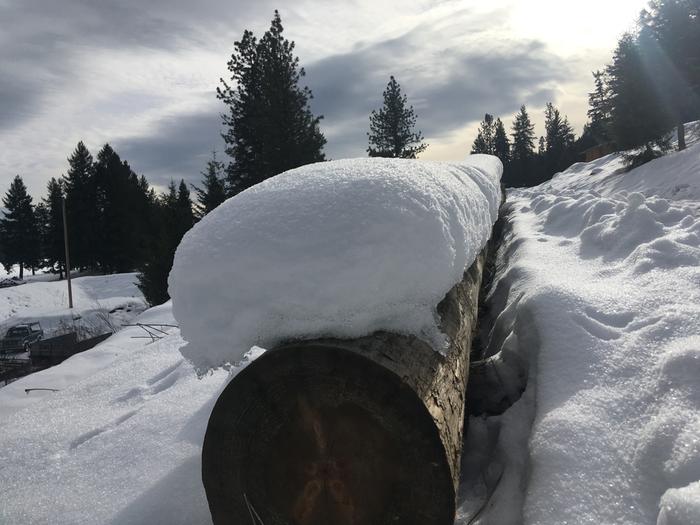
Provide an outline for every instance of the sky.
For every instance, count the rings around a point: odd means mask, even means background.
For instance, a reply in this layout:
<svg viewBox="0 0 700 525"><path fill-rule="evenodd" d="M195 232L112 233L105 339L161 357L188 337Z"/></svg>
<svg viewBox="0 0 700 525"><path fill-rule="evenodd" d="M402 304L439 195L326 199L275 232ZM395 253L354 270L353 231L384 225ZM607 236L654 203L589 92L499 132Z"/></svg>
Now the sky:
<svg viewBox="0 0 700 525"><path fill-rule="evenodd" d="M508 129L520 105L525 103L541 134L543 106L550 100L563 111L580 134L586 119L587 95L592 88L592 72L608 63L619 35L632 27L646 0L540 0L520 1L348 0L341 2L309 0L282 3L265 0L100 0L0 0L0 195L4 195L14 175L21 175L35 199L43 195L48 178L66 173L68 157L81 139L95 156L107 141L140 174L161 190L171 179L197 183L213 149L225 160L220 114L227 109L214 93L221 77L230 77L225 65L245 28L260 36L269 26L275 8L279 9L287 38L296 41L296 53L307 73L302 82L313 90L312 111L323 116L321 128L327 139L326 156L331 159L366 156L369 111L379 107L390 74L396 77L418 116L417 124L430 146L420 158L454 160L467 156L484 112L501 117Z"/></svg>

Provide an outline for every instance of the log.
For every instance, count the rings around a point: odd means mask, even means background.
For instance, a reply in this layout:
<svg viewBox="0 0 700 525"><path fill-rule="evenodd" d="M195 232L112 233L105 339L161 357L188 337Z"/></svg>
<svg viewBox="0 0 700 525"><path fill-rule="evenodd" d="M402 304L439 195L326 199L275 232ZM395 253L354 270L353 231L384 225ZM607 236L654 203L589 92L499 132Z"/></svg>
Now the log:
<svg viewBox="0 0 700 525"><path fill-rule="evenodd" d="M442 329L451 342L444 356L416 337L380 332L354 340L321 339L290 342L268 351L244 369L225 387L214 407L208 423L202 453L202 477L214 524L315 525L454 524L459 477L470 348L476 325L478 300L486 249L438 306Z"/></svg>

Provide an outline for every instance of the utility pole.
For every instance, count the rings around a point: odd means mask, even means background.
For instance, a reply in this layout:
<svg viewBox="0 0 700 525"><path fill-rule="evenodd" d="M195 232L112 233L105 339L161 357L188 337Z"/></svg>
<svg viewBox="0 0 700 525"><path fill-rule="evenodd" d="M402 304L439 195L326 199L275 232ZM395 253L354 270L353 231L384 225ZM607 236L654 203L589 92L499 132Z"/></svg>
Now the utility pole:
<svg viewBox="0 0 700 525"><path fill-rule="evenodd" d="M65 257L65 267L68 289L69 308L72 309L73 307L73 303L71 281L70 268L69 251L68 230L65 197L62 200L63 229L64 235Z"/></svg>

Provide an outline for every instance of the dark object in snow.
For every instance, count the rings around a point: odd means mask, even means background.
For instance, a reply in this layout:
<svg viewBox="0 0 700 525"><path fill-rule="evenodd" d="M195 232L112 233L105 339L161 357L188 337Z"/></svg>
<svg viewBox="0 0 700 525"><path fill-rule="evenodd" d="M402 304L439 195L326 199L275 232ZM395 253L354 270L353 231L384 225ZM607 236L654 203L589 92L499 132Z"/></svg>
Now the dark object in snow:
<svg viewBox="0 0 700 525"><path fill-rule="evenodd" d="M15 325L8 330L1 344L2 353L13 352L29 351L32 345L40 341L44 335L43 330L38 322Z"/></svg>
<svg viewBox="0 0 700 525"><path fill-rule="evenodd" d="M442 328L450 343L444 356L416 337L380 332L353 340L324 339L292 342L267 352L239 373L222 392L210 416L202 453L202 476L214 523L252 523L309 525L394 523L424 525L454 523L456 490L458 485L470 347L476 322L478 300L486 249L438 306Z"/></svg>
<svg viewBox="0 0 700 525"><path fill-rule="evenodd" d="M31 348L30 355L33 361L44 360L50 361L53 364L57 364L73 355L92 348L112 335L112 333L107 333L86 339L78 340L76 332L71 332L66 334L43 340Z"/></svg>

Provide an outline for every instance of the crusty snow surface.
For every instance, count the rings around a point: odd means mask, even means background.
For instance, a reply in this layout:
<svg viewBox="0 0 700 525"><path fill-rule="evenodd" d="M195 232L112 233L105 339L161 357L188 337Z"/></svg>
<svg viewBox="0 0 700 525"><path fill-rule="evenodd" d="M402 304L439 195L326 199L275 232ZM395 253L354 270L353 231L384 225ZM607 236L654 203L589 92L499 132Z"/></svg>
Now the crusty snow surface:
<svg viewBox="0 0 700 525"><path fill-rule="evenodd" d="M499 394L514 404L500 416L471 418L466 441L458 523L525 524L602 523L696 525L700 522L700 232L696 203L700 198L699 144L627 173L620 173L617 155L575 167L536 189L513 191L509 196L509 226L499 254L497 282L488 299L497 316L487 350L502 382ZM200 478L201 445L210 409L221 389L237 370L212 372L200 378L179 350L185 343L176 328L158 342L131 338L143 334L136 328L126 328L100 345L61 364L0 389L0 524L125 524L136 523L209 524L210 519ZM144 312L138 321L174 323L170 303ZM58 393L24 392L25 387L57 387Z"/></svg>
<svg viewBox="0 0 700 525"><path fill-rule="evenodd" d="M517 401L501 416L471 418L464 466L473 469L465 474L459 523L589 524L608 523L678 525L700 524L700 226L697 203L700 199L700 143L684 151L668 155L627 173L617 172L622 160L615 154L588 164L578 164L539 187L508 193L510 227L499 253L497 279L488 301L500 313L491 333L489 365L506 384L501 392ZM527 386L521 397L517 387Z"/></svg>
<svg viewBox="0 0 700 525"><path fill-rule="evenodd" d="M359 337L380 330L416 335L440 350L446 345L438 326L437 305L462 276L489 239L501 199L500 180L502 165L495 156L475 155L460 163L419 161L400 159L350 159L318 163L291 170L265 181L226 201L188 232L178 248L168 283L174 311L187 345L180 351L201 370L238 362L253 345L269 348L285 340L326 336Z"/></svg>

